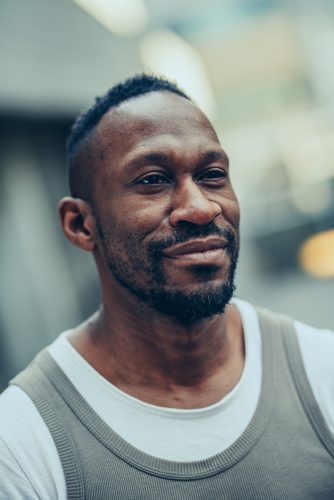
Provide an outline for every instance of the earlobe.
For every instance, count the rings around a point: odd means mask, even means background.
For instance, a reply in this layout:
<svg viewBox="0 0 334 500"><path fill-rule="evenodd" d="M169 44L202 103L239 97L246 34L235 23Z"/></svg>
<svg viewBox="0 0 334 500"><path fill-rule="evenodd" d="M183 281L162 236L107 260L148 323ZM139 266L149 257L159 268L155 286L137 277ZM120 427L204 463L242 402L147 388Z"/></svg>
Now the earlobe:
<svg viewBox="0 0 334 500"><path fill-rule="evenodd" d="M89 204L80 198L64 197L59 204L59 219L60 225L67 239L74 245L86 251L93 251L96 245L95 240L95 222Z"/></svg>

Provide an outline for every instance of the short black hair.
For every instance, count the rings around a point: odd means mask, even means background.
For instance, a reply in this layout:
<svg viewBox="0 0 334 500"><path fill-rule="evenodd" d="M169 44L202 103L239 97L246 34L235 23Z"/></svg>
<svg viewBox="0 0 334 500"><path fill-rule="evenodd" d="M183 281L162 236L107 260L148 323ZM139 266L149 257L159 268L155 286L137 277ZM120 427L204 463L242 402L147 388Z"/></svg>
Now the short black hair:
<svg viewBox="0 0 334 500"><path fill-rule="evenodd" d="M173 82L163 77L142 73L129 78L117 84L111 88L102 96L96 98L94 104L81 114L77 118L72 127L70 135L67 142L67 162L70 192L73 197L79 197L89 201L89 186L92 180L92 166L91 164L94 160L88 147L89 137L94 129L106 112L126 101L131 99L151 92L168 91L176 94L191 101L190 97L184 92Z"/></svg>

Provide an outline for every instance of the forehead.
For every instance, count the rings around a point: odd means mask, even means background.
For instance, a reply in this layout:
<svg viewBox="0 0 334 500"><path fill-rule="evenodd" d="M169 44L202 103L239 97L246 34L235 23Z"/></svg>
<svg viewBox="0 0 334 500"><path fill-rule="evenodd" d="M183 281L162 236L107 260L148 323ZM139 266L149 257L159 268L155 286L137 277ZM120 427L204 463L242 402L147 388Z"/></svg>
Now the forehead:
<svg viewBox="0 0 334 500"><path fill-rule="evenodd" d="M214 146L219 147L219 142L216 134L210 122L195 104L184 98L170 92L153 92L124 102L119 106L108 111L98 124L93 138L94 144L101 156L110 155L114 158L126 155L135 150L146 148L157 149L161 148L184 149L188 146L194 148L200 148Z"/></svg>

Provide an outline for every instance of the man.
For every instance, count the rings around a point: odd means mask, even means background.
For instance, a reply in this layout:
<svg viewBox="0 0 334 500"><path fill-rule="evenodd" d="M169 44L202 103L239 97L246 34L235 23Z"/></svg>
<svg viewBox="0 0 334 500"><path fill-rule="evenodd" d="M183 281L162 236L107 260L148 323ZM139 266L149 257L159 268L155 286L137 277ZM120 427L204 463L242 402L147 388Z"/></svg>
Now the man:
<svg viewBox="0 0 334 500"><path fill-rule="evenodd" d="M102 303L100 310L80 326L64 333L11 383L0 399L0 498L51 499L79 498L104 499L334 499L334 406L333 331L321 331L253 307L245 302L232 299L239 242L239 206L230 182L228 158L207 118L181 90L166 80L140 74L113 88L76 121L68 144L70 195L62 200L59 208L61 227L71 243L93 254L101 281Z"/></svg>

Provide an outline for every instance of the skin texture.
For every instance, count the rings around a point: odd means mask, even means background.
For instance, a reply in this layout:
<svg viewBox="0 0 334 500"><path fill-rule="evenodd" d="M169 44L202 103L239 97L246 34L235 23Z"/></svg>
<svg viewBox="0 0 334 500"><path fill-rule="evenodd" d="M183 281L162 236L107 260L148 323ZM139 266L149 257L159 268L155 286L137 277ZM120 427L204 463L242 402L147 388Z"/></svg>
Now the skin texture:
<svg viewBox="0 0 334 500"><path fill-rule="evenodd" d="M102 307L94 316L75 329L70 338L71 343L100 374L124 391L135 397L156 405L179 408L200 408L218 401L234 387L241 375L244 362L244 347L241 320L235 308L229 305L216 311L211 305L229 299L232 289L232 277L237 258L239 242L239 206L230 182L228 160L209 121L192 102L169 92L154 92L127 101L106 113L97 126L90 140L91 155L94 159L94 178L90 202L68 197L62 200L59 207L60 221L65 234L73 244L93 253L101 281L102 293ZM172 253L177 246L193 240L222 242L222 247L206 253L203 262L198 255ZM208 302L212 302L207 312L203 312Z"/></svg>

